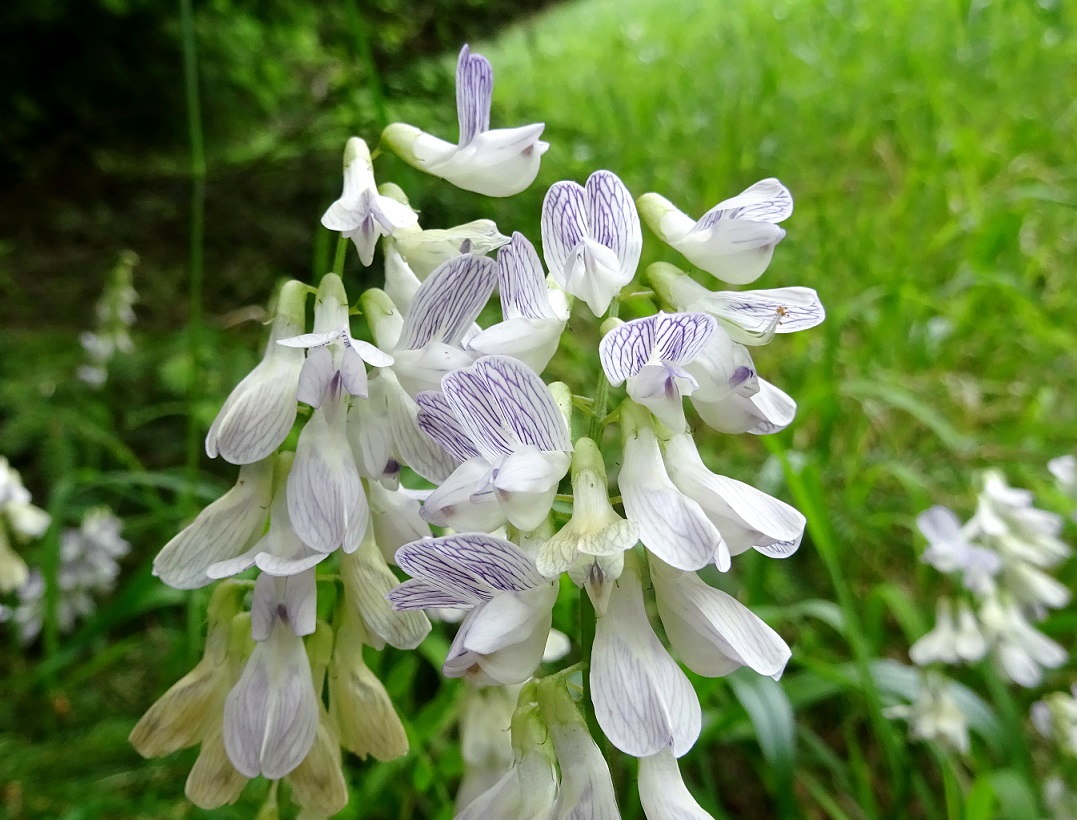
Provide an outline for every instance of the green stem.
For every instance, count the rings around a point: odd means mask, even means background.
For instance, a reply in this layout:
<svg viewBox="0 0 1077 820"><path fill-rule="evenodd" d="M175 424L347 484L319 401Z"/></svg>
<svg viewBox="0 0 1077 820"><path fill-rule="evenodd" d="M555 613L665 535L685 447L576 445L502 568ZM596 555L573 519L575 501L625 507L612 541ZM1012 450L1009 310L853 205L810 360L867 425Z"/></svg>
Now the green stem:
<svg viewBox="0 0 1077 820"><path fill-rule="evenodd" d="M604 428L610 385L603 371L596 388L594 401L591 408L591 417L588 436L601 447L602 432ZM615 296L611 302L606 315L603 320L617 318L619 310L619 298Z"/></svg>
<svg viewBox="0 0 1077 820"><path fill-rule="evenodd" d="M198 480L202 432L199 415L202 393L201 355L202 351L206 166L199 89L199 77L192 5L191 0L179 0L180 8L185 88L190 154L191 198L188 305L189 312L187 341L190 370L187 388L186 483L180 507L185 517L190 518L195 514L195 490ZM189 635L201 635L201 601L198 596L190 596L187 614L187 631ZM194 644L189 644L189 652L196 652L197 638Z"/></svg>
<svg viewBox="0 0 1077 820"><path fill-rule="evenodd" d="M341 233L338 238L334 258L333 265L331 271L343 276L344 267L346 260L346 254L349 240Z"/></svg>

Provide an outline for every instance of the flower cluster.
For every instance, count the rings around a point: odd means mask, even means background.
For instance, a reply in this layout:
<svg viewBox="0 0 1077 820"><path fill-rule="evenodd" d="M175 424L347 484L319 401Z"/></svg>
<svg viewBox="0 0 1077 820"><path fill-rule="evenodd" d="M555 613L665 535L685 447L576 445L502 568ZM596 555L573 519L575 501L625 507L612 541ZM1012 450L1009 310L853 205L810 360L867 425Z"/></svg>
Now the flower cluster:
<svg viewBox="0 0 1077 820"><path fill-rule="evenodd" d="M96 609L95 598L107 595L113 590L120 570L118 562L129 550L130 544L120 536L122 522L106 507L96 507L85 512L79 529L68 528L61 534L58 582L57 620L60 632L70 632L79 620L90 616ZM31 569L27 579L17 590L19 602L14 610L13 619L24 644L33 641L41 631L45 613L45 581L40 569Z"/></svg>
<svg viewBox="0 0 1077 820"><path fill-rule="evenodd" d="M0 457L0 594L10 592L23 586L28 580L29 572L26 563L14 550L12 538L19 542L24 542L43 536L51 521L50 515L31 503L30 492L23 486L20 474L11 466L6 458Z"/></svg>
<svg viewBox="0 0 1077 820"><path fill-rule="evenodd" d="M425 613L456 612L462 618L443 665L444 675L467 680L470 697L495 704L511 726L511 751L472 732L464 755L483 771L458 798L459 817L617 816L609 770L579 709L592 714L613 746L640 759L640 797L648 817L705 816L681 780L676 762L700 736L701 708L692 684L650 622L651 595L670 647L684 665L701 676L722 676L742 666L778 679L792 653L780 636L749 609L700 577L711 564L722 573L746 550L784 559L799 547L806 520L796 510L743 482L711 472L697 448L682 401L687 396L703 424L719 432L764 434L783 429L795 416L794 400L758 376L749 348L822 321L823 309L809 288L714 292L666 262L650 267L637 319L621 322L617 310L637 276L643 241L639 210L662 239L709 275L742 285L763 274L793 208L789 192L775 179L760 182L692 221L654 193L635 200L615 173L597 170L583 185L564 180L549 188L542 209L541 252L521 232L505 236L487 219L445 229L423 229L400 188L375 183L372 154L357 136L344 149L344 192L323 215L322 224L354 243L363 266L382 248L386 284L358 298L367 327L357 332L342 278L328 272L315 289L294 280L280 288L265 357L226 399L206 438L206 453L240 466L236 485L161 549L154 573L176 589L192 589L226 578L213 595L205 659L155 704L132 733L132 743L147 756L202 743L186 792L201 807L234 801L248 778L288 779L300 807L330 815L345 803L340 748L386 760L405 753L408 740L384 688L363 663L362 646L416 648L432 627ZM455 146L404 124L389 125L380 143L422 170L477 193L506 197L527 188L538 172L543 125L489 130L492 72L488 61L464 47L456 69L460 141ZM588 697L577 704L571 672L531 679L550 650L554 606L566 571L579 589L595 640L580 648ZM597 385L568 384L544 379L577 301L602 321ZM501 320L480 328L476 321L497 291ZM627 395L611 413L611 390L624 384ZM621 464L614 497L606 461ZM313 327L306 325L307 299L314 295ZM620 447L603 434L616 423ZM393 563L411 578L398 583ZM255 581L233 579L254 568Z"/></svg>
<svg viewBox="0 0 1077 820"><path fill-rule="evenodd" d="M94 330L82 332L79 339L89 361L78 368L77 374L79 379L94 388L100 388L108 378L108 365L116 353L130 353L133 349L133 343L128 330L135 320L133 307L139 296L132 285L133 271L138 262L138 257L133 251L124 251L110 275L100 299L95 306L96 326Z"/></svg>
<svg viewBox="0 0 1077 820"><path fill-rule="evenodd" d="M929 543L922 559L940 571L960 575L966 594L954 605L949 598L939 599L936 626L910 648L910 657L915 664L974 662L990 653L1002 674L1019 685L1032 688L1041 682L1044 670L1060 667L1069 656L1064 648L1035 628L1035 622L1043 618L1048 608L1062 608L1070 602L1070 589L1046 572L1066 559L1072 549L1059 539L1062 518L1033 506L1032 492L1009 487L1000 472L986 472L974 515L964 526L950 509L938 505L921 514L916 522Z"/></svg>

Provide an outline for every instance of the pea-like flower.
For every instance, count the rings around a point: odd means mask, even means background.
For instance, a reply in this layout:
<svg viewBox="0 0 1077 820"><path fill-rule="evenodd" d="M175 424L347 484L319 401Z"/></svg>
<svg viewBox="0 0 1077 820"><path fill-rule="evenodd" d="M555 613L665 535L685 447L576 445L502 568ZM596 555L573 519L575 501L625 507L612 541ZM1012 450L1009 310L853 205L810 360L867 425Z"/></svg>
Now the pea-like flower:
<svg viewBox="0 0 1077 820"><path fill-rule="evenodd" d="M584 187L572 181L557 182L548 190L544 200L541 223L543 253L551 275L564 290L584 301L595 316L601 316L607 309L614 296L634 278L642 250L642 235L637 210L630 193L619 178L610 171L600 170L591 174Z"/></svg>
<svg viewBox="0 0 1077 820"><path fill-rule="evenodd" d="M793 201L789 192L777 179L769 178L756 183L735 197L720 202L696 221L678 209L667 199L655 193L643 194L638 203L644 219L659 238L681 253L692 263L723 281L735 284L747 284L759 278L769 264L776 246L786 234L778 225L793 213Z"/></svg>
<svg viewBox="0 0 1077 820"><path fill-rule="evenodd" d="M413 577L386 595L396 610L443 608L467 611L451 646L442 670L447 677L466 677L484 684L513 684L525 681L542 660L550 630L557 585L539 574L532 559L519 547L503 538L477 533L464 533L414 542L401 547L396 554L396 563Z"/></svg>
<svg viewBox="0 0 1077 820"><path fill-rule="evenodd" d="M539 139L544 129L543 122L515 128L489 130L493 82L493 69L486 57L471 53L466 44L459 54L456 76L456 96L460 136L458 144L454 145L403 123L390 124L383 133L382 141L407 163L427 173L444 179L462 189L494 197L512 196L526 189L537 176L541 157L550 146Z"/></svg>
<svg viewBox="0 0 1077 820"><path fill-rule="evenodd" d="M347 141L344 156L344 181L342 196L330 206L321 218L321 222L327 229L340 232L354 242L364 267L371 264L378 237L392 235L400 229L415 225L418 216L410 207L388 196L381 195L376 187L370 153L365 141L357 137L352 137Z"/></svg>

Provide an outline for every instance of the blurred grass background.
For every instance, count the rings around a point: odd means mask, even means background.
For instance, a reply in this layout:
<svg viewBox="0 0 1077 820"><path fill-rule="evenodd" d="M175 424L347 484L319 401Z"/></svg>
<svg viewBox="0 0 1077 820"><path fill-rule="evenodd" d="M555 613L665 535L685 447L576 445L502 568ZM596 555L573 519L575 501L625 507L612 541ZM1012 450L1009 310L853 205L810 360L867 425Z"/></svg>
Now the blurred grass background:
<svg viewBox="0 0 1077 820"><path fill-rule="evenodd" d="M1077 242L1077 11L1065 2L782 0L573 0L533 13L499 0L311 4L216 0L194 4L207 144L206 329L193 356L184 334L189 188L178 7L142 0L8 4L0 12L0 68L8 83L0 112L0 287L0 446L61 525L99 501L119 509L134 547L118 595L49 658L10 639L0 662L0 812L12 817L250 817L265 788L251 785L238 807L207 814L185 804L181 786L195 754L143 762L125 742L132 723L199 655L201 636L188 625L186 600L149 577L151 557L183 523L183 430L190 410L203 428L260 351L257 312L280 277L306 278L326 264L333 244L316 220L339 191L340 149L353 132L375 141L380 122L399 118L451 139L455 132L452 74L458 44L467 40L494 62L494 126L544 120L550 148L535 186L512 200L492 200L453 190L389 157L378 160L378 179L402 184L430 228L487 216L538 241L539 206L549 183L609 167L637 194L656 190L696 215L761 178L777 175L793 192L797 207L761 287L814 286L829 311L824 325L755 351L760 372L799 401L798 421L776 438L706 438L710 467L786 497L810 516L806 545L785 563L738 558L733 587L776 626L795 651L782 687L699 680L706 718L703 738L681 765L702 805L718 817L1040 817L1023 731L1032 694L982 686L987 667L966 674L989 704L969 762L911 744L878 711L908 684L896 661L931 622L937 584L918 562L914 515L936 501L970 514L976 470L993 465L1052 504L1045 461L1075 448L1077 376L1073 267ZM375 659L412 734L413 754L391 765L349 762L353 801L342 817L448 817L441 795L460 771L452 724L454 686L435 677L445 647L431 641L420 654L388 652ZM139 253L137 352L119 361L105 390L94 393L73 380L78 342L108 270L124 247ZM591 384L598 332L577 317L568 356L550 376ZM234 481L234 468L206 462L196 495L203 504ZM1062 612L1043 629L1072 650L1077 617ZM629 764L619 763L625 818L640 817ZM345 277L353 296L376 279L350 255ZM643 261L682 261L647 232ZM71 45L52 67L34 49L45 42ZM1074 679L1073 663L1048 678L1054 689ZM192 378L202 386L196 408L185 401Z"/></svg>

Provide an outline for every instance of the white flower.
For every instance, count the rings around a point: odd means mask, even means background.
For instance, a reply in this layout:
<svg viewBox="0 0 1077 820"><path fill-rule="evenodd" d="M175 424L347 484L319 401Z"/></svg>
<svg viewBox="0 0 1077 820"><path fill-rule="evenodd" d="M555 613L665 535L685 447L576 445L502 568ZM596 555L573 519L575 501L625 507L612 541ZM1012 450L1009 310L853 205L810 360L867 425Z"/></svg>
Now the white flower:
<svg viewBox="0 0 1077 820"><path fill-rule="evenodd" d="M261 537L274 492L274 468L278 458L272 457L241 466L235 486L203 510L192 523L171 539L154 559L153 574L175 589L195 589L209 584L212 580L207 573L210 566L233 558L243 553Z"/></svg>
<svg viewBox="0 0 1077 820"><path fill-rule="evenodd" d="M304 359L302 350L277 345L278 340L295 336L304 329L307 287L298 281L290 281L283 286L278 299L277 312L263 360L237 386L228 397L210 428L206 440L206 453L213 459L219 454L230 463L243 465L262 460L275 451L291 431L297 412L297 392Z"/></svg>
<svg viewBox="0 0 1077 820"><path fill-rule="evenodd" d="M407 163L425 172L444 179L462 189L494 197L512 196L526 189L537 176L541 156L550 146L539 139L545 126L540 123L509 129L488 130L492 97L493 73L489 62L479 54L471 54L466 44L459 54L456 77L456 94L460 136L458 145L453 145L406 124L396 123L389 125L382 134L382 141Z"/></svg>
<svg viewBox="0 0 1077 820"><path fill-rule="evenodd" d="M543 371L556 351L569 314L564 292L556 285L547 286L538 256L532 244L521 233L515 232L510 243L499 250L497 258L498 286L504 320L478 333L468 343L468 348L481 355L505 354L521 360L537 373Z"/></svg>
<svg viewBox="0 0 1077 820"><path fill-rule="evenodd" d="M701 383L683 367L696 358L718 330L717 321L705 313L686 313L668 314L660 312L656 315L630 321L613 328L606 333L598 348L604 373L614 388L627 381L626 390L632 400L648 408L667 427L677 433L686 427L682 398L697 391Z"/></svg>
<svg viewBox="0 0 1077 820"><path fill-rule="evenodd" d="M430 522L459 529L466 525L459 516L480 513L484 523L508 521L523 531L534 530L548 515L560 480L568 470L572 446L565 420L551 392L538 375L521 362L505 356L485 356L470 367L447 374L442 381L443 395L423 393L418 396L420 427L445 449L466 460L429 496L423 506L423 516ZM503 518L473 507L495 505Z"/></svg>
<svg viewBox="0 0 1077 820"><path fill-rule="evenodd" d="M948 598L940 598L937 603L936 623L934 628L915 642L909 650L909 657L917 666L923 666L936 662L955 664L961 661L974 662L983 658L987 650L986 640L978 622L967 601L962 599L958 604L958 617L955 625L952 603Z"/></svg>
<svg viewBox="0 0 1077 820"><path fill-rule="evenodd" d="M713 820L712 816L700 807L683 782L676 759L669 747L664 747L651 755L640 758L638 784L640 799L647 820Z"/></svg>
<svg viewBox="0 0 1077 820"><path fill-rule="evenodd" d="M669 641L678 658L692 671L708 677L723 676L745 665L759 673L779 680L791 655L789 647L776 632L735 598L705 583L693 572L685 572L669 566L654 557L649 563L659 613Z"/></svg>
<svg viewBox="0 0 1077 820"><path fill-rule="evenodd" d="M29 577L27 565L11 546L6 530L8 525L17 539L23 541L42 536L51 522L51 517L42 510L30 503L31 496L22 483L21 476L9 463L6 458L0 457L0 595L23 586Z"/></svg>
<svg viewBox="0 0 1077 820"><path fill-rule="evenodd" d="M553 536L540 544L535 563L543 575L553 578L568 570L581 587L585 582L598 612L604 612L610 589L609 583L619 577L624 552L638 542L638 526L615 513L609 498L605 468L598 446L590 438L580 438L575 442L572 463L573 517ZM573 570L578 561L581 571L579 578Z"/></svg>
<svg viewBox="0 0 1077 820"><path fill-rule="evenodd" d="M421 229L417 226L394 233L391 245L420 282L425 280L438 266L464 253L484 255L505 245L510 239L501 234L493 220L479 219L446 229ZM399 301L394 297L394 302L403 309L411 299ZM387 284L386 290L393 296Z"/></svg>
<svg viewBox="0 0 1077 820"><path fill-rule="evenodd" d="M223 738L228 757L234 767L246 777L264 776L268 779L279 779L295 770L314 746L320 718L319 701L313 685L311 669L301 636L313 633L316 625L315 572L311 569L297 575L281 579L262 573L256 582L251 614L251 634L257 643L246 664L239 680L229 693L224 704Z"/></svg>
<svg viewBox="0 0 1077 820"><path fill-rule="evenodd" d="M701 708L691 683L659 641L647 619L639 573L633 553L625 555L624 571L615 583L606 613L598 618L589 675L596 716L605 736L621 751L640 758L648 757L669 746L677 757L685 754L695 742L701 729Z"/></svg>
<svg viewBox="0 0 1077 820"><path fill-rule="evenodd" d="M639 198L639 208L645 220L659 238L681 253L691 262L721 280L735 284L746 284L756 280L765 270L771 259L775 246L785 235L785 231L776 225L792 215L793 203L789 192L777 179L769 178L756 183L735 197L721 202L695 221L658 194L648 193Z"/></svg>
<svg viewBox="0 0 1077 820"><path fill-rule="evenodd" d="M994 578L1002 567L1002 561L996 552L972 544L968 539L956 515L947 507L937 505L917 516L917 526L930 543L921 559L943 573L962 572L966 588L978 594L983 594L994 588Z"/></svg>
<svg viewBox="0 0 1077 820"><path fill-rule="evenodd" d="M469 805L474 799L497 783L513 765L514 757L510 734L511 723L522 685L496 686L479 686L468 684L461 697L459 725L461 757L464 763L464 772L456 794L457 814Z"/></svg>
<svg viewBox="0 0 1077 820"><path fill-rule="evenodd" d="M1067 662L1068 654L1062 646L1034 628L1020 608L1014 603L992 595L982 603L979 614L982 627L997 665L1006 677L1021 686L1030 688L1040 685L1044 668L1056 668Z"/></svg>
<svg viewBox="0 0 1077 820"><path fill-rule="evenodd" d="M342 196L330 206L322 217L321 222L327 229L341 232L344 236L353 240L364 266L371 265L376 243L380 236L390 236L400 229L417 223L417 216L411 208L390 197L379 194L374 180L372 159L366 143L358 137L351 137L347 142L344 154L344 184Z"/></svg>
<svg viewBox="0 0 1077 820"><path fill-rule="evenodd" d="M543 253L552 277L567 292L583 300L595 316L601 316L619 291L633 279L642 249L642 235L635 205L628 190L617 176L608 171L596 171L588 179L584 188L572 181L556 182L547 192L543 205L541 225Z"/></svg>
<svg viewBox="0 0 1077 820"><path fill-rule="evenodd" d="M904 719L909 723L910 738L937 742L947 745L966 755L970 748L967 719L950 691L950 681L942 675L929 673L921 677L914 702L910 705L899 705L883 709L886 717Z"/></svg>
<svg viewBox="0 0 1077 820"><path fill-rule="evenodd" d="M269 513L270 522L268 531L247 550L235 557L217 561L205 569L209 579L219 579L235 575L255 566L268 575L279 576L295 575L316 565L328 557L328 553L315 550L303 543L293 528L288 510L287 479L292 467L294 454L287 451L277 456L273 480L274 491ZM261 523L257 527L257 533L261 534ZM264 521L264 509L260 516Z"/></svg>
<svg viewBox="0 0 1077 820"><path fill-rule="evenodd" d="M364 362L376 367L387 367L393 364L393 357L366 342L353 338L350 331L348 300L341 278L333 273L328 273L323 278L318 289L315 308L314 332L277 340L278 344L288 348L300 348L308 350L300 375L297 399L318 409L329 394L344 391L353 396L367 397L367 377Z"/></svg>
<svg viewBox="0 0 1077 820"><path fill-rule="evenodd" d="M541 661L550 629L557 586L540 575L532 559L513 543L486 534L466 533L418 541L401 547L396 554L397 564L412 576L386 596L397 610L425 609L442 607L467 611L447 656L442 672L448 677L466 677L484 684L513 684L525 681Z"/></svg>
<svg viewBox="0 0 1077 820"><path fill-rule="evenodd" d="M775 335L796 332L814 327L824 320L825 312L814 289L802 287L793 287L746 291L724 291L712 292L672 265L660 262L649 265L646 275L656 293L679 312L703 312L714 316L733 341L744 345L755 346L767 344Z"/></svg>

